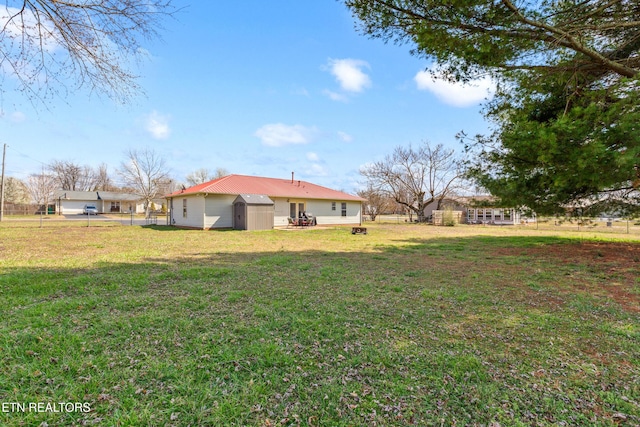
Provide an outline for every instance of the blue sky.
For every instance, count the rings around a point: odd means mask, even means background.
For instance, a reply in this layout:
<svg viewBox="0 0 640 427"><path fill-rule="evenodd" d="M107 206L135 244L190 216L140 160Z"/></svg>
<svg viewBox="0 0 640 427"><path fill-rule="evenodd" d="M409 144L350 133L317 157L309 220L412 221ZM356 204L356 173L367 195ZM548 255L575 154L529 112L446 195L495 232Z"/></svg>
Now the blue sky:
<svg viewBox="0 0 640 427"><path fill-rule="evenodd" d="M0 143L8 143L6 175L23 179L42 170L43 165L54 160L69 160L94 167L104 162L117 183L116 171L128 149L151 148L164 157L173 177L179 181L198 168L222 168L237 174L290 178L292 170L298 179L354 193L362 181L358 171L362 165L382 158L399 145L419 144L424 140L462 150L454 135L462 129L469 134L488 133L488 126L480 113L481 102L487 97L486 82L465 89L434 81L423 72L431 65L427 59L410 56L411 46L387 44L359 34L350 13L341 2L332 0L308 2L289 0L226 2L191 2L176 0L176 6L187 6L172 20L165 21L161 40L145 44L151 57L139 67L144 94L125 107L83 91L49 102L48 107L34 106L19 93L4 90L0 107Z"/></svg>

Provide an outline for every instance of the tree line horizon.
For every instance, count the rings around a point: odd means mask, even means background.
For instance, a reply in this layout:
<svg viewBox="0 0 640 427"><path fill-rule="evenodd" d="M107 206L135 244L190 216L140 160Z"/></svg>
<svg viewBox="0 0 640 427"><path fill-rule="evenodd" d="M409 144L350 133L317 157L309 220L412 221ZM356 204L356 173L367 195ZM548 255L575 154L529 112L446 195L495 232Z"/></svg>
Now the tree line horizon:
<svg viewBox="0 0 640 427"><path fill-rule="evenodd" d="M461 83L488 76L498 85L494 97L484 105L483 115L493 128L489 135L467 135L462 129L457 136L466 151L453 176L470 181L492 194L504 206L529 208L540 214L558 214L568 210L614 211L629 215L640 213L640 18L640 3L624 0L582 0L518 2L511 0L342 0L346 8L352 13L357 31L365 36L409 47L410 53L429 62L433 77ZM142 91L135 75L127 68L142 56L144 42L160 37L163 19L176 19L178 11L171 0L153 0L133 4L127 0L116 0L89 4L39 0L24 3L20 9L7 6L8 15L0 32L0 56L27 100L38 105L84 88L125 104ZM423 148L399 147L385 159L388 165L374 163L361 170L368 188L384 193L417 214L422 204L436 195L428 180L412 180L410 175L430 177L427 165L416 157ZM146 199L154 190L134 180ZM130 164L129 176L140 174L135 164ZM162 173L153 171L155 181L162 179ZM449 179L443 179L442 188L448 188ZM61 49L49 49L53 43Z"/></svg>

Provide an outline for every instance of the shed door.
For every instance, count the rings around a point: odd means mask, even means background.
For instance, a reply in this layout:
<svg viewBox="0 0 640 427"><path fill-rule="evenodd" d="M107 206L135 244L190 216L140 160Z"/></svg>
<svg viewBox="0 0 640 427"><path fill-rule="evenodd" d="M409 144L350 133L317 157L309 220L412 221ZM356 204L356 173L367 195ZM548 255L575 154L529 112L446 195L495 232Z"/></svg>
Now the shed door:
<svg viewBox="0 0 640 427"><path fill-rule="evenodd" d="M241 202L236 202L234 208L234 229L245 230L246 228L246 214L245 203Z"/></svg>

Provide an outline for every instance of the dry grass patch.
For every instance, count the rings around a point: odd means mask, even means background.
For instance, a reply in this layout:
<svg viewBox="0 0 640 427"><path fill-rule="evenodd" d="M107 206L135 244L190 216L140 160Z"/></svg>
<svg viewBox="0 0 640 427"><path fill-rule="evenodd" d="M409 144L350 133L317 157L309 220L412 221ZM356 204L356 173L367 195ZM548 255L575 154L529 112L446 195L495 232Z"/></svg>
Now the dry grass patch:
<svg viewBox="0 0 640 427"><path fill-rule="evenodd" d="M606 242L605 263L591 260L592 251L570 258L555 252L601 243L545 231L466 227L440 228L419 225L369 224L369 235L350 235L350 228L318 228L301 232L186 231L163 227L102 227L0 228L0 262L0 402L38 402L83 401L91 405L89 414L0 413L1 425L273 425L604 425L640 425L640 320L636 311L608 291L612 270L625 293L636 290L624 265L607 258L620 244L637 251L637 242Z"/></svg>
<svg viewBox="0 0 640 427"><path fill-rule="evenodd" d="M569 244L550 245L540 248L525 248L518 250L519 256L532 260L539 260L549 265L560 264L568 267L572 270L566 274L572 278L572 286L565 292L598 295L613 299L625 309L634 312L640 312L640 274L640 245L628 242L581 242L577 244ZM495 252L502 256L512 254L512 252L502 249Z"/></svg>

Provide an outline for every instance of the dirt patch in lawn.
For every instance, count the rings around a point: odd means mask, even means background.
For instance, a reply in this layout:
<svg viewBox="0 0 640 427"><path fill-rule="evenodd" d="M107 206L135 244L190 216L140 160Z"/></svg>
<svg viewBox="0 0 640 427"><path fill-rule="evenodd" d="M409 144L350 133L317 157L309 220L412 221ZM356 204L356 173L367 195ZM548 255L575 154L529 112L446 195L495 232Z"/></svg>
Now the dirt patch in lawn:
<svg viewBox="0 0 640 427"><path fill-rule="evenodd" d="M516 251L517 255L542 259L553 265L563 264L580 266L602 278L595 283L589 283L581 279L581 275L576 272L574 288L591 293L603 293L614 300L626 310L634 312L640 312L640 280L640 244L617 242L584 242L577 244L567 244L547 245L529 248L522 248ZM513 249L505 249L497 250L502 255L514 255Z"/></svg>

